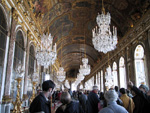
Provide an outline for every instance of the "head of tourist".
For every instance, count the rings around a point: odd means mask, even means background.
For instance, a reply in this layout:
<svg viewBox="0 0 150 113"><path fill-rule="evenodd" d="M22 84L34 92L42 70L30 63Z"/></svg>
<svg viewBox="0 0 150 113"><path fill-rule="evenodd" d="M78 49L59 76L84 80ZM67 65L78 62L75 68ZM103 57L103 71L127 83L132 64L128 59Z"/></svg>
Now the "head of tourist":
<svg viewBox="0 0 150 113"><path fill-rule="evenodd" d="M105 92L104 96L107 102L117 101L118 97L118 95L116 91L114 90L109 90Z"/></svg>
<svg viewBox="0 0 150 113"><path fill-rule="evenodd" d="M126 89L124 88L120 88L120 90L119 90L121 94L126 94Z"/></svg>
<svg viewBox="0 0 150 113"><path fill-rule="evenodd" d="M93 90L97 95L98 93L98 86L94 85L96 86L93 86Z"/></svg>
<svg viewBox="0 0 150 113"><path fill-rule="evenodd" d="M46 94L47 99L49 97L53 94L55 86L54 82L50 80L46 80L48 81L44 81L42 85L42 88L43 92L47 93Z"/></svg>
<svg viewBox="0 0 150 113"><path fill-rule="evenodd" d="M118 86L115 86L114 88L117 93L119 90Z"/></svg>
<svg viewBox="0 0 150 113"><path fill-rule="evenodd" d="M142 83L139 87L139 89L145 93L147 93L149 90L148 86L147 86L143 84Z"/></svg>
<svg viewBox="0 0 150 113"><path fill-rule="evenodd" d="M69 93L67 92L62 92L60 100L62 104L69 104L71 101L71 97Z"/></svg>

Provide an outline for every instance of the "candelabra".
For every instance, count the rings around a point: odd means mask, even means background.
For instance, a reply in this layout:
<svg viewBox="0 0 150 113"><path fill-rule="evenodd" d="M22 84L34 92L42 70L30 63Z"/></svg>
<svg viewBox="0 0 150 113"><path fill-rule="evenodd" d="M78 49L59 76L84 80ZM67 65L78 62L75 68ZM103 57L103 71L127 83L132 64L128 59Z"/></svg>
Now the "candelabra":
<svg viewBox="0 0 150 113"><path fill-rule="evenodd" d="M22 105L21 107L22 103L22 100L20 98L20 93L21 85L20 84L23 78L24 71L24 67L22 65L20 60L18 65L17 65L15 70L17 74L17 78L15 79L17 82L18 83L17 87L18 91L17 89L17 94L16 101L14 102L12 102L14 106L13 113L23 112L22 111Z"/></svg>
<svg viewBox="0 0 150 113"><path fill-rule="evenodd" d="M35 92L37 83L38 82L33 81L32 84L33 85L32 88L33 88L32 93L32 97L30 99L30 104L32 102L36 95L36 92L35 94L36 91Z"/></svg>
<svg viewBox="0 0 150 113"><path fill-rule="evenodd" d="M32 97L30 99L30 104L32 102L36 95L36 86L38 82L38 72L34 72L32 76Z"/></svg>
<svg viewBox="0 0 150 113"><path fill-rule="evenodd" d="M18 91L17 89L17 95L15 103L14 101L13 104L14 106L13 113L18 113L22 112L22 106L21 108L22 102L20 98L20 84L22 80L22 77L17 77L19 78L16 78L18 84L17 87Z"/></svg>

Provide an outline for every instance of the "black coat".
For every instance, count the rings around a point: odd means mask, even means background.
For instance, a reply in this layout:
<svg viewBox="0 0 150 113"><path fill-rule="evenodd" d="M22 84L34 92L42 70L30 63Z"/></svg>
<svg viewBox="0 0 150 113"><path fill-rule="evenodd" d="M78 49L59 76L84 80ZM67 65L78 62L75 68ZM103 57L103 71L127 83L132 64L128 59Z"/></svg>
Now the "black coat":
<svg viewBox="0 0 150 113"><path fill-rule="evenodd" d="M64 110L64 105L62 105L59 107L57 109L55 113L83 113L83 111L78 102L71 101L70 103L66 105L65 109Z"/></svg>
<svg viewBox="0 0 150 113"><path fill-rule="evenodd" d="M135 103L135 108L133 112L134 113L148 113L149 110L150 112L150 96L149 96L145 93L137 88L138 87L133 86L132 90L137 94L135 95L137 96L133 97L134 105Z"/></svg>
<svg viewBox="0 0 150 113"><path fill-rule="evenodd" d="M42 94L44 93L41 93L36 97L35 98L31 104L29 109L30 113L40 112L43 111L45 113L51 113L50 105L50 101L47 101L44 95Z"/></svg>
<svg viewBox="0 0 150 113"><path fill-rule="evenodd" d="M87 106L87 113L98 113L98 104L100 100L99 99L97 94L92 91L92 93L91 91L88 95Z"/></svg>
<svg viewBox="0 0 150 113"><path fill-rule="evenodd" d="M81 106L84 111L85 113L87 109L87 95L83 94L82 93L79 97L79 102Z"/></svg>

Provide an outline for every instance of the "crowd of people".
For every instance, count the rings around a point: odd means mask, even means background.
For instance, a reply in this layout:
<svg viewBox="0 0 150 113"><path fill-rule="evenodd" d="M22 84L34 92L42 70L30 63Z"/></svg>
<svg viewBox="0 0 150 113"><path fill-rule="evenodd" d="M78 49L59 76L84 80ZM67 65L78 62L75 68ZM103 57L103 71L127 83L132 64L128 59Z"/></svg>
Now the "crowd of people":
<svg viewBox="0 0 150 113"><path fill-rule="evenodd" d="M29 109L30 113L37 113L35 112L42 113L148 113L150 104L150 91L148 87L146 85L142 84L141 84L138 89L131 81L128 83L128 89L122 88L119 89L117 86L108 90L104 92L99 92L98 87L94 85L92 91L85 91L81 90L72 92L71 89L70 89L66 91L54 91L55 87L55 85L53 81L49 80L48 81L44 81L42 85L42 92L39 93L35 98L31 104ZM52 97L51 99L48 97Z"/></svg>

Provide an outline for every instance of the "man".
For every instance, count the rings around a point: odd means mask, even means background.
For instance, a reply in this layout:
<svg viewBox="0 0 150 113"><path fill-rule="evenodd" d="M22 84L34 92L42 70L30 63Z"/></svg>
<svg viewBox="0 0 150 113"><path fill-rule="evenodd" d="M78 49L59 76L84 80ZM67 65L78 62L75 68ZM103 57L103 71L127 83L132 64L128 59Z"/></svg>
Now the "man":
<svg viewBox="0 0 150 113"><path fill-rule="evenodd" d="M93 86L93 90L88 94L87 107L87 112L90 113L98 113L98 104L100 100L99 101L98 94L98 87L97 86Z"/></svg>
<svg viewBox="0 0 150 113"><path fill-rule="evenodd" d="M79 92L79 102L84 112L86 113L86 109L87 110L86 108L88 107L86 107L87 101L87 95L84 94L82 90Z"/></svg>
<svg viewBox="0 0 150 113"><path fill-rule="evenodd" d="M35 112L42 113L51 113L50 102L48 99L51 95L52 96L54 89L55 85L53 81L49 80L45 81L44 81L42 85L42 89L43 91L36 97L35 98L31 104L29 109L30 113L37 113Z"/></svg>
<svg viewBox="0 0 150 113"><path fill-rule="evenodd" d="M118 95L115 90L108 90L110 91L106 91L106 94L105 92L104 96L107 102L107 107L105 107L102 109L101 109L99 113L128 113L128 111L123 107L119 105L118 105L116 101L117 101Z"/></svg>
<svg viewBox="0 0 150 113"><path fill-rule="evenodd" d="M120 99L122 100L123 104L123 105L129 113L133 113L133 110L135 107L133 100L133 99L128 96L125 88L121 88L120 91L121 96Z"/></svg>
<svg viewBox="0 0 150 113"><path fill-rule="evenodd" d="M140 85L140 86L138 89L136 86L135 87L131 81L128 83L129 88L135 92L136 96L132 98L134 99L133 100L135 104L135 108L133 112L134 113L146 113L150 110L149 105L150 107L150 92L149 88L145 85Z"/></svg>

